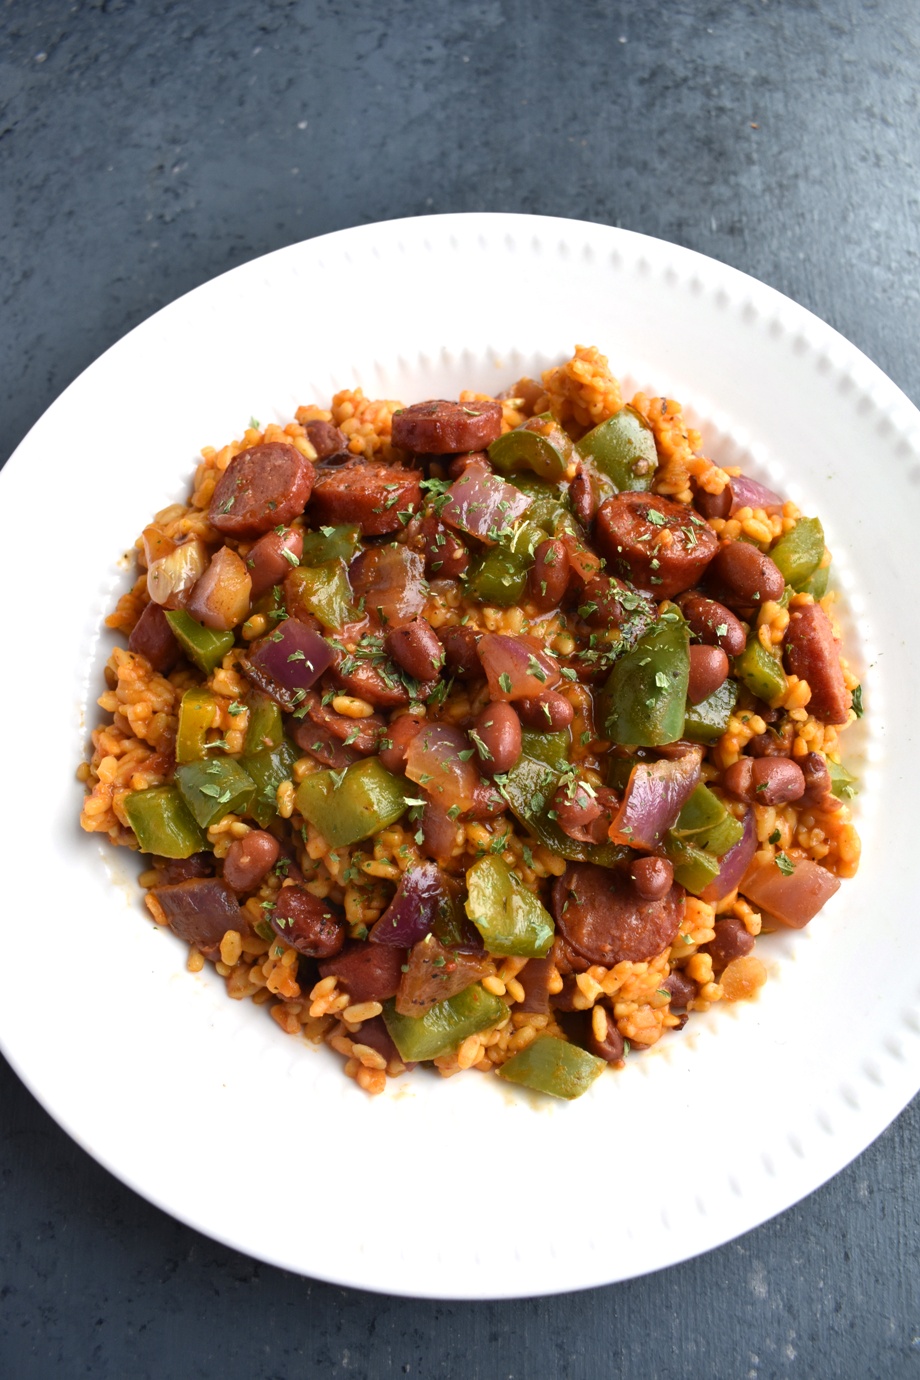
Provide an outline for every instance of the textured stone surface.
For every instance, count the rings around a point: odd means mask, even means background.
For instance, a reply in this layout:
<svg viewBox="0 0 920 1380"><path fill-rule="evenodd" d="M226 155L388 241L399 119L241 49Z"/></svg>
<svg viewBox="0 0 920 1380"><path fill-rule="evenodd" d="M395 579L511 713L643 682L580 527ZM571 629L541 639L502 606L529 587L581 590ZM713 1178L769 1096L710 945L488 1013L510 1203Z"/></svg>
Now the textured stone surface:
<svg viewBox="0 0 920 1380"><path fill-rule="evenodd" d="M269 249L344 226L405 215L484 209L559 214L625 226L691 246L774 284L841 330L920 402L920 110L920 13L914 0L769 0L584 0L570 10L549 1L318 0L314 3L3 0L0 20L0 460L68 382L130 327L195 284ZM0 1062L0 1374L23 1380L53 1376L133 1377L462 1376L467 1380L599 1377L895 1377L920 1375L918 1224L920 1110L916 1102L859 1161L807 1201L734 1244L663 1274L583 1295L492 1305L431 1304L375 1297L298 1279L235 1254L178 1225L116 1182L67 1139ZM675 1184L692 1177L692 1149L677 1150ZM858 1010L841 999L841 1021L858 1021Z"/></svg>

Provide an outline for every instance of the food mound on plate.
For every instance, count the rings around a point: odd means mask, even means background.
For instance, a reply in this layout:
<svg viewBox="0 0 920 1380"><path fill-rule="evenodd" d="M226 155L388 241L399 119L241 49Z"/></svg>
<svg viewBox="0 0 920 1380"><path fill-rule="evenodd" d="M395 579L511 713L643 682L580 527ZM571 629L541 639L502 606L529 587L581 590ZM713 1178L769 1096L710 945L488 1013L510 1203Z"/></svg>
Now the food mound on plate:
<svg viewBox="0 0 920 1380"><path fill-rule="evenodd" d="M855 785L839 757L838 732L862 712L860 688L841 657L822 525L757 480L710 462L674 400L637 394L628 404L598 350L579 348L567 363L516 383L496 400L475 392L404 406L346 390L285 426L251 424L240 441L202 452L190 500L159 512L137 541L138 579L106 622L128 640L111 653L86 782L82 827L150 855L140 879L151 916L190 945L189 969L213 962L231 997L266 1004L283 1031L329 1045L368 1093L426 1061L446 1076L472 1068L568 1099L716 1002L752 998L767 977L754 946L762 931L806 926L858 865L859 845L846 802Z"/></svg>

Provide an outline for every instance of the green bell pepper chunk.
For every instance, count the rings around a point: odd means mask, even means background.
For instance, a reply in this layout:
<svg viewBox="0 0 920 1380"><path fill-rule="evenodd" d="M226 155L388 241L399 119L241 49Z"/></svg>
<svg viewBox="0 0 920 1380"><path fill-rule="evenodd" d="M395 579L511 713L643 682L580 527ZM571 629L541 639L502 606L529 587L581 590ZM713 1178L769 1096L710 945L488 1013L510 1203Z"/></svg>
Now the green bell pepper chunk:
<svg viewBox="0 0 920 1380"><path fill-rule="evenodd" d="M526 889L501 858L493 855L480 858L466 873L467 894L466 913L482 936L486 949L493 954L533 957L545 957L554 942L554 927L552 918L536 897Z"/></svg>
<svg viewBox="0 0 920 1380"><path fill-rule="evenodd" d="M801 592L811 594L816 601L824 597L827 592L830 566L819 566L808 579L803 582L799 588Z"/></svg>
<svg viewBox="0 0 920 1380"><path fill-rule="evenodd" d="M720 687L704 700L694 705L688 704L686 710L683 737L690 741L706 744L715 743L726 731L738 697L738 686L736 682L727 678Z"/></svg>
<svg viewBox="0 0 920 1380"><path fill-rule="evenodd" d="M325 527L315 532L304 532L301 565L316 566L332 560L344 560L347 564L353 558L360 546L360 527L355 525Z"/></svg>
<svg viewBox="0 0 920 1380"><path fill-rule="evenodd" d="M174 635L188 658L206 674L211 673L234 644L234 633L230 631L216 631L205 627L192 618L186 610L165 610L165 616Z"/></svg>
<svg viewBox="0 0 920 1380"><path fill-rule="evenodd" d="M499 1076L509 1081L555 1097L571 1100L583 1094L605 1068L605 1061L560 1038L546 1034L538 1036L498 1069Z"/></svg>
<svg viewBox="0 0 920 1380"><path fill-rule="evenodd" d="M569 837L550 816L551 799L568 765L569 730L554 734L525 730L522 735L522 754L506 774L495 777L495 783L515 815L537 840L557 855L573 861L590 861L602 866L613 867L628 856L629 850L613 843L593 844L582 843Z"/></svg>
<svg viewBox="0 0 920 1380"><path fill-rule="evenodd" d="M739 841L743 832L743 824L732 815L723 802L703 784L699 784L684 805L670 833L676 839L719 857L725 853Z"/></svg>
<svg viewBox="0 0 920 1380"><path fill-rule="evenodd" d="M177 787L173 785L163 785L129 793L124 798L124 807L129 823L137 838L142 851L173 859L184 859L207 848L206 836L190 813Z"/></svg>
<svg viewBox="0 0 920 1380"><path fill-rule="evenodd" d="M295 598L328 629L339 629L347 622L355 619L356 613L352 604L352 593L343 561L336 559L313 565L302 564L288 576L286 586L296 590Z"/></svg>
<svg viewBox="0 0 920 1380"><path fill-rule="evenodd" d="M252 691L247 698L249 717L243 751L247 755L279 747L283 739L283 723L279 706L271 697L259 691Z"/></svg>
<svg viewBox="0 0 920 1380"><path fill-rule="evenodd" d="M246 814L255 789L253 780L234 758L222 757L201 762L192 762L177 766L175 776L177 784L189 809L202 828L207 828L229 813Z"/></svg>
<svg viewBox="0 0 920 1380"><path fill-rule="evenodd" d="M586 434L577 444L578 454L584 459L590 459L598 471L612 481L617 491L643 491L651 488L658 462L653 430L639 412L630 405L625 405L621 410Z"/></svg>
<svg viewBox="0 0 920 1380"><path fill-rule="evenodd" d="M488 448L489 459L494 469L503 474L529 469L543 479L559 481L567 476L573 453L573 442L548 411L530 419L520 427L497 438Z"/></svg>
<svg viewBox="0 0 920 1380"><path fill-rule="evenodd" d="M531 507L527 511L526 520L542 529L544 535L556 535L559 526L571 517L559 486L533 477L518 475L511 475L508 481L532 499Z"/></svg>
<svg viewBox="0 0 920 1380"><path fill-rule="evenodd" d="M815 518L801 518L792 530L779 537L767 553L780 570L787 584L798 591L815 572L824 556L825 540L822 524Z"/></svg>
<svg viewBox="0 0 920 1380"><path fill-rule="evenodd" d="M290 742L283 738L279 746L246 753L240 760L240 765L253 781L255 790L246 813L264 829L277 817L277 788L283 782L292 779L294 765L300 755Z"/></svg>
<svg viewBox="0 0 920 1380"><path fill-rule="evenodd" d="M831 778L831 793L839 799L849 799L858 794L857 779L843 765L828 758L826 763Z"/></svg>
<svg viewBox="0 0 920 1380"><path fill-rule="evenodd" d="M503 607L508 607L519 603L523 595L528 571L532 562L530 557L518 554L502 546L493 546L474 562L467 580L467 591L474 598L482 603Z"/></svg>
<svg viewBox="0 0 920 1380"><path fill-rule="evenodd" d="M199 688L191 688L184 693L180 702L176 743L176 759L179 764L203 759L206 755L206 734L213 725L217 698L209 691Z"/></svg>
<svg viewBox="0 0 920 1380"><path fill-rule="evenodd" d="M752 694L768 703L782 695L786 689L786 678L779 658L762 646L755 628L749 635L745 650L734 659L734 673Z"/></svg>
<svg viewBox="0 0 920 1380"><path fill-rule="evenodd" d="M305 818L316 827L332 847L339 847L366 839L399 819L407 808L402 782L386 769L377 758L366 758L341 772L323 771L309 775L298 786L295 797L297 807Z"/></svg>
<svg viewBox="0 0 920 1380"><path fill-rule="evenodd" d="M402 1059L406 1062L419 1062L431 1060L455 1048L469 1036L496 1025L508 1015L508 1008L505 1003L488 992L477 983L452 997L436 1004L419 1017L399 1015L392 999L384 1003L383 1016L390 1035Z"/></svg>
<svg viewBox="0 0 920 1380"><path fill-rule="evenodd" d="M675 880L693 895L700 895L718 874L720 865L717 859L711 854L691 844L686 843L675 837L672 831L667 832L663 841L664 852L673 865Z"/></svg>
<svg viewBox="0 0 920 1380"><path fill-rule="evenodd" d="M678 740L683 733L689 674L689 630L680 614L668 611L633 646L616 661L603 691L605 736L613 742L624 745L660 746Z"/></svg>

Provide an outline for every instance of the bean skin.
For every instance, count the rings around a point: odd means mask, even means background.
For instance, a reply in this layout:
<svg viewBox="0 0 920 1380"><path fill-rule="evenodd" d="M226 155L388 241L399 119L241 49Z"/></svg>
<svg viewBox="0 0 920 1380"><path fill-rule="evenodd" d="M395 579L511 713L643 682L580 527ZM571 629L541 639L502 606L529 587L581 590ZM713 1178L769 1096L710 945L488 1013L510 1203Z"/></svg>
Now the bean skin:
<svg viewBox="0 0 920 1380"><path fill-rule="evenodd" d="M223 874L225 881L237 892L251 891L265 876L276 862L280 851L278 842L270 833L260 830L251 830L247 835L232 842L224 859Z"/></svg>
<svg viewBox="0 0 920 1380"><path fill-rule="evenodd" d="M740 540L733 540L722 544L707 568L706 582L731 608L761 606L766 602L779 599L782 595L785 583L782 573L772 560L751 544Z"/></svg>
<svg viewBox="0 0 920 1380"><path fill-rule="evenodd" d="M413 714L407 713L393 719L388 727L385 739L385 745L379 749L378 755L382 765L392 772L401 772L405 770L408 748L421 729L425 720Z"/></svg>
<svg viewBox="0 0 920 1380"><path fill-rule="evenodd" d="M482 709L474 723L474 730L479 741L476 745L479 758L479 770L489 776L505 773L517 762L521 754L522 742L521 722L513 706L505 702L495 702Z"/></svg>
<svg viewBox="0 0 920 1380"><path fill-rule="evenodd" d="M598 1040L593 1029L593 1024L589 1026L590 1032L587 1042L590 1052L596 1056L610 1063L616 1063L624 1057L625 1043L615 1024L612 1013L608 1009L607 1014L606 1034L603 1040Z"/></svg>
<svg viewBox="0 0 920 1380"><path fill-rule="evenodd" d="M699 989L698 984L679 970L674 970L662 985L670 994L670 1003L671 1009L686 1009L689 1002L697 996Z"/></svg>
<svg viewBox="0 0 920 1380"><path fill-rule="evenodd" d="M729 674L729 663L727 655L721 647L695 644L689 648L690 669L687 696L691 704L698 704L719 689Z"/></svg>
<svg viewBox="0 0 920 1380"><path fill-rule="evenodd" d="M806 788L805 777L800 766L790 758L770 756L757 758L742 758L726 770L723 777L723 784L728 791L739 799L751 803L772 806L793 802L802 798Z"/></svg>
<svg viewBox="0 0 920 1380"><path fill-rule="evenodd" d="M744 651L746 640L744 628L736 616L722 604L698 594L688 594L680 601L681 609L692 632L706 645L721 647L728 656L738 656Z"/></svg>
<svg viewBox="0 0 920 1380"><path fill-rule="evenodd" d="M701 488L695 488L694 503L698 512L706 519L724 519L729 516L732 500L731 486L727 483L720 494L711 494Z"/></svg>
<svg viewBox="0 0 920 1380"><path fill-rule="evenodd" d="M589 530L596 514L598 504L597 495L589 476L581 469L575 476L571 482L569 490L569 499L576 517Z"/></svg>
<svg viewBox="0 0 920 1380"><path fill-rule="evenodd" d="M421 682L435 680L445 659L443 649L434 630L424 617L418 615L385 635L385 644L388 654L411 676Z"/></svg>
<svg viewBox="0 0 920 1380"><path fill-rule="evenodd" d="M563 695L555 691L549 690L536 697L522 699L516 702L518 712L523 723L529 727L543 732L556 732L570 725L574 717L574 712L571 704Z"/></svg>
<svg viewBox="0 0 920 1380"><path fill-rule="evenodd" d="M333 906L315 896L301 884L281 888L277 897L274 908L266 913L273 929L286 943L308 957L327 958L340 952L345 942L346 927L343 919Z"/></svg>
<svg viewBox="0 0 920 1380"><path fill-rule="evenodd" d="M831 777L824 758L818 752L810 752L801 759L799 764L802 770L806 786L805 794L802 798L804 804L823 807L823 809L834 811L841 807L841 803L831 793Z"/></svg>
<svg viewBox="0 0 920 1380"><path fill-rule="evenodd" d="M747 931L742 921L734 916L717 922L713 926L715 936L704 949L711 957L714 969L721 970L733 959L748 955L755 946L755 940Z"/></svg>
<svg viewBox="0 0 920 1380"><path fill-rule="evenodd" d="M440 630L440 639L444 648L445 665L448 675L462 681L470 681L484 677L484 671L477 651L479 639L482 634L469 627L454 625Z"/></svg>
<svg viewBox="0 0 920 1380"><path fill-rule="evenodd" d="M567 785L560 786L554 794L551 807L555 814L557 823L562 830L571 836L571 830L582 831L600 816L602 807L596 796L590 794L579 781L572 789Z"/></svg>
<svg viewBox="0 0 920 1380"><path fill-rule="evenodd" d="M755 735L749 742L747 746L747 753L753 757L762 757L771 756L786 757L790 753L795 735L793 723L787 719L777 728L770 728L763 734Z"/></svg>
<svg viewBox="0 0 920 1380"><path fill-rule="evenodd" d="M548 539L537 546L534 556L534 563L528 575L528 595L531 602L542 612L558 607L565 594L568 583L570 567L568 552L562 540Z"/></svg>
<svg viewBox="0 0 920 1380"><path fill-rule="evenodd" d="M723 771L722 782L725 790L739 800L747 802L751 801L753 759L749 757L742 757Z"/></svg>
<svg viewBox="0 0 920 1380"><path fill-rule="evenodd" d="M635 859L630 868L630 875L636 890L643 899L649 901L658 901L669 892L673 883L673 866L667 859L650 855Z"/></svg>

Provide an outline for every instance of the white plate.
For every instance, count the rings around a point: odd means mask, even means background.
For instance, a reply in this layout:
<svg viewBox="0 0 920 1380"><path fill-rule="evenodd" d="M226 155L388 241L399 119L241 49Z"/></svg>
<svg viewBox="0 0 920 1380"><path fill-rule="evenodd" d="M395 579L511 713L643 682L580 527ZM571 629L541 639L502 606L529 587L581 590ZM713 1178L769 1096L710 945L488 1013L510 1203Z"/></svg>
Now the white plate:
<svg viewBox="0 0 920 1380"><path fill-rule="evenodd" d="M920 767L915 709L919 668L909 602L918 511L920 416L895 386L839 334L773 290L702 256L635 234L571 221L507 215L456 215L370 225L290 247L226 274L161 311L105 354L40 419L4 471L0 493L9 522L0 567L13 621L4 676L5 854L10 861L0 928L5 964L0 1041L13 1066L60 1124L99 1161L153 1202L207 1234L274 1264L343 1284L419 1296L486 1298L551 1293L623 1279L685 1259L738 1235L800 1199L844 1166L884 1128L920 1087L920 950L916 943L914 800ZM144 919L133 856L79 832L76 767L93 721L107 644L99 624L128 577L124 554L152 512L186 491L199 446L235 437L250 418L289 420L296 406L358 383L368 395L416 400L474 386L496 391L520 375L568 357L576 343L597 343L627 380L680 399L702 424L711 454L765 476L824 522L848 605L849 652L864 681L868 716L846 743L864 784L856 813L864 844L863 866L808 930L761 942L772 976L757 1003L716 1008L568 1105L533 1098L490 1078L405 1077L371 1100L342 1075L338 1057L285 1036L261 1009L229 1001L216 974L188 975L185 946Z"/></svg>

